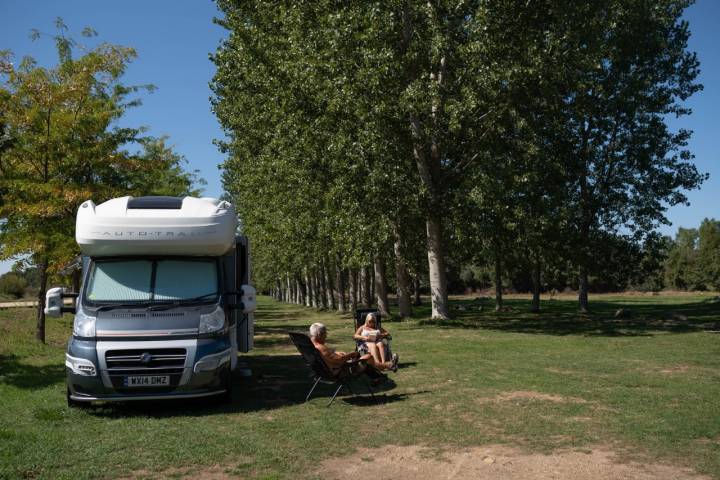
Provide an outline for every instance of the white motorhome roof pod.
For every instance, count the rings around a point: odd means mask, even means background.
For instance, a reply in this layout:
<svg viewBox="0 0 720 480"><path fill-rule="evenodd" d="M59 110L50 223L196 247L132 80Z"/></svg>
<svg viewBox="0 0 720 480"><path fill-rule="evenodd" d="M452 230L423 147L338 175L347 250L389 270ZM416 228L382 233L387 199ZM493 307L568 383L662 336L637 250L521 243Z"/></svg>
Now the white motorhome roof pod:
<svg viewBox="0 0 720 480"><path fill-rule="evenodd" d="M234 246L237 217L233 206L228 202L212 198L176 197L136 197L127 196L110 200L96 206L90 199L83 203L78 210L76 225L76 240L83 254L91 256L141 255L172 255L217 256L225 253Z"/></svg>

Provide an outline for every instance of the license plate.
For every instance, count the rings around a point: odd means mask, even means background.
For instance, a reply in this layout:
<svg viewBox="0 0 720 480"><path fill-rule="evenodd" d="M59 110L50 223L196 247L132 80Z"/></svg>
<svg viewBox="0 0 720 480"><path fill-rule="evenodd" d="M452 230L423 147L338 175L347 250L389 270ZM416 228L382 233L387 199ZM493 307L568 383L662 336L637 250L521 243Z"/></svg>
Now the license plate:
<svg viewBox="0 0 720 480"><path fill-rule="evenodd" d="M128 376L124 378L124 387L145 387L166 386L170 385L170 376Z"/></svg>

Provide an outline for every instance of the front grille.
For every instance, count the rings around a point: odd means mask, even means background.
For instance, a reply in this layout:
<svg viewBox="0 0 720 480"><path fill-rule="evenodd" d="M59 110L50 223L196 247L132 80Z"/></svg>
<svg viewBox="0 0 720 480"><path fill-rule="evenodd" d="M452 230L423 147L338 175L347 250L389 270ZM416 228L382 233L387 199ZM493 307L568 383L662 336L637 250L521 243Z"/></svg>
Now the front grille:
<svg viewBox="0 0 720 480"><path fill-rule="evenodd" d="M170 390L178 385L184 369L186 356L186 350L182 348L166 348L164 349L142 349L120 350L110 350L106 352L105 357L108 374L114 387L119 391L127 391L150 390L146 387L124 387L124 377L130 376L170 375ZM151 390L157 392L161 387L156 387Z"/></svg>

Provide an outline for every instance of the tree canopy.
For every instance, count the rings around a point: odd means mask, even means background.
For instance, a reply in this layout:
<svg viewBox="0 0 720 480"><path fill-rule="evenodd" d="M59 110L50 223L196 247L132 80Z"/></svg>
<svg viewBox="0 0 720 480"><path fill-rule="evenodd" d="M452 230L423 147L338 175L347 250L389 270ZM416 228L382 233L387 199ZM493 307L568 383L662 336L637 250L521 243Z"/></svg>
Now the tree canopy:
<svg viewBox="0 0 720 480"><path fill-rule="evenodd" d="M80 204L90 198L97 202L124 195L153 193L175 195L195 192L196 175L183 170L184 160L164 144L164 140L142 137L143 128L120 127L117 123L127 109L141 104L135 94L143 90L151 90L152 86L127 86L121 81L128 64L136 55L134 49L105 43L86 48L68 35L68 29L59 18L53 35L59 62L53 67L40 67L34 59L25 56L16 66L11 52L5 51L0 57L0 123L2 127L0 149L0 259L27 257L28 261L39 268L40 278L38 317L38 338L44 341L44 315L42 309L47 281L47 272L56 272L69 263L79 252L74 239L75 214ZM89 39L97 34L91 29L84 29L83 36ZM131 152L132 144L141 146L141 152ZM39 32L34 31L33 38L43 38Z"/></svg>

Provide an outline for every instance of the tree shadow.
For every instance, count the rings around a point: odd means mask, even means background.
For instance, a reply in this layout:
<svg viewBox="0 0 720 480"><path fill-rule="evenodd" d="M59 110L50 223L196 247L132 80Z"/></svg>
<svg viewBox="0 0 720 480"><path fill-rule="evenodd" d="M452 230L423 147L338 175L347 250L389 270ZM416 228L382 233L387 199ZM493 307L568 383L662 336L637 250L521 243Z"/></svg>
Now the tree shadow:
<svg viewBox="0 0 720 480"><path fill-rule="evenodd" d="M4 384L24 389L35 389L44 388L64 381L65 373L65 367L62 363L36 366L20 362L20 357L13 355L0 355L0 384Z"/></svg>
<svg viewBox="0 0 720 480"><path fill-rule="evenodd" d="M505 300L508 310L501 312L480 310L477 302L468 301L452 302L465 307L465 310L455 310L451 320L419 320L418 327L433 325L448 328L461 328L482 329L531 334L600 336L615 337L651 336L660 333L685 333L720 330L720 303L704 301L681 304L667 304L633 300L630 296L627 302L597 300L591 303L592 312L588 314L579 314L576 310L576 302L567 300L553 300L543 302L541 313L529 313L530 302L526 300ZM615 316L621 308L621 315Z"/></svg>

